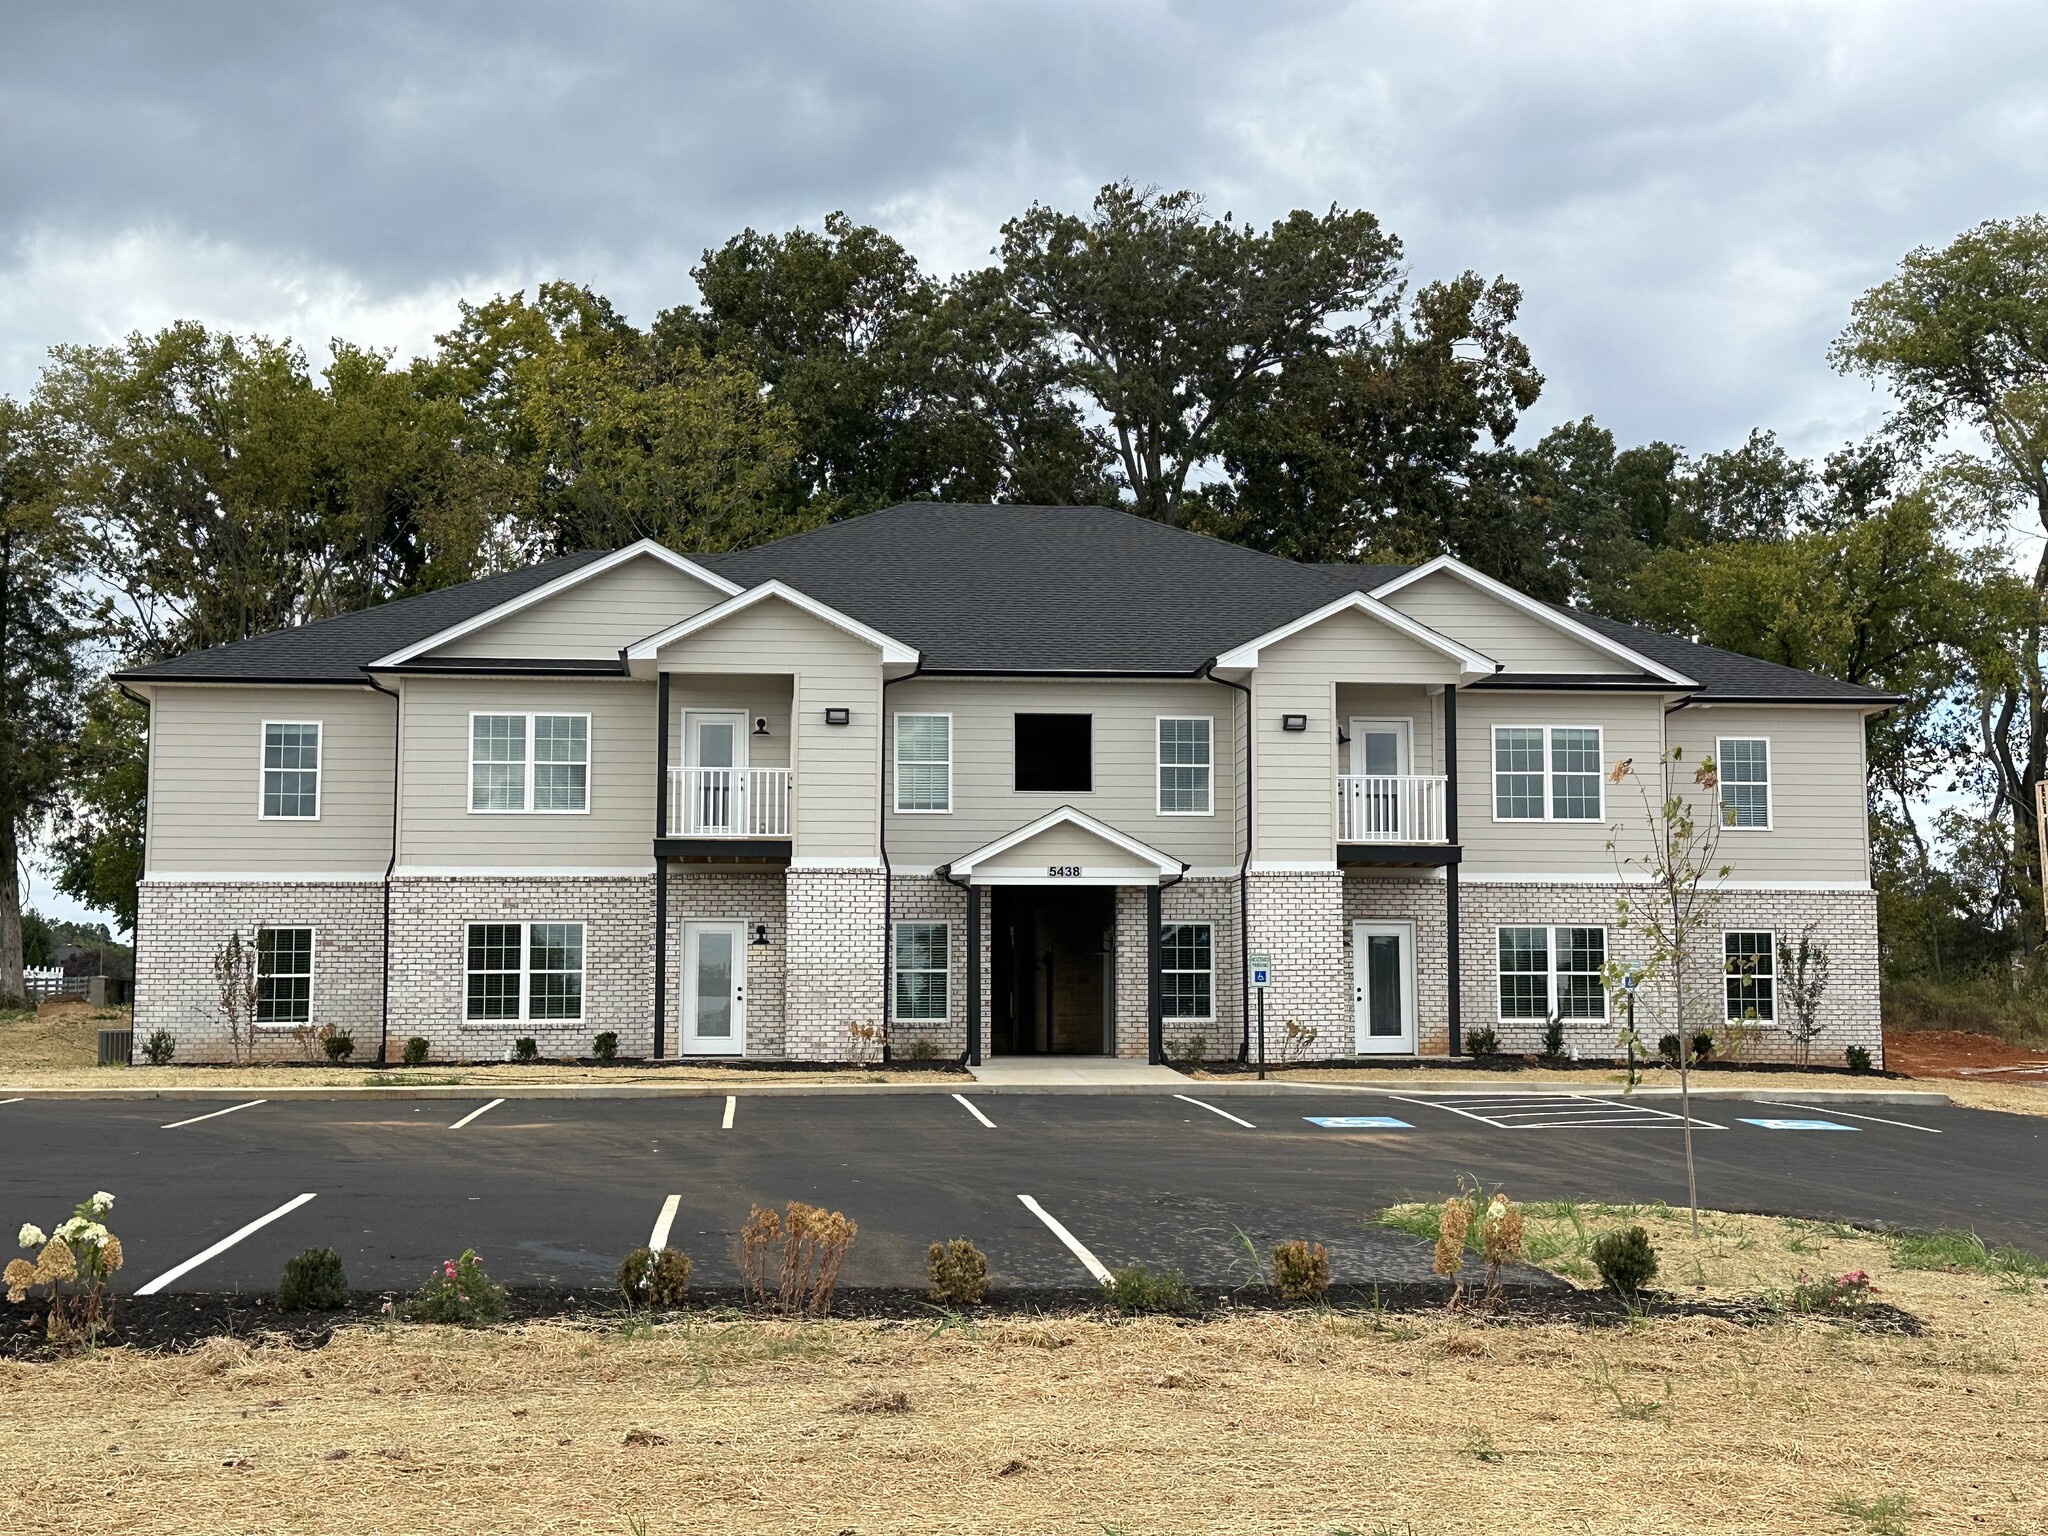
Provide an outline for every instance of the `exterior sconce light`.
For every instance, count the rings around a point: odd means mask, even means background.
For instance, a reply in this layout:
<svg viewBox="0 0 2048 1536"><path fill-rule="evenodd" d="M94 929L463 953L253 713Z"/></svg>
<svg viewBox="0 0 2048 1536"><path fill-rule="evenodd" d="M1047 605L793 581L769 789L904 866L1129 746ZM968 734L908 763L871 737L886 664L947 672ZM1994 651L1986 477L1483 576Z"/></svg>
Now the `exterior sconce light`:
<svg viewBox="0 0 2048 1536"><path fill-rule="evenodd" d="M827 707L824 712L825 723L829 726L844 726L850 724L850 709L846 707Z"/></svg>
<svg viewBox="0 0 2048 1536"><path fill-rule="evenodd" d="M767 717L757 717L754 722L753 735L761 737L766 737L770 735L769 724Z"/></svg>
<svg viewBox="0 0 2048 1536"><path fill-rule="evenodd" d="M1283 714L1281 723L1284 731L1289 732L1305 732L1308 728L1308 718L1306 714Z"/></svg>
<svg viewBox="0 0 2048 1536"><path fill-rule="evenodd" d="M770 942L765 924L756 924L754 930L754 936L751 942L752 947L768 947Z"/></svg>

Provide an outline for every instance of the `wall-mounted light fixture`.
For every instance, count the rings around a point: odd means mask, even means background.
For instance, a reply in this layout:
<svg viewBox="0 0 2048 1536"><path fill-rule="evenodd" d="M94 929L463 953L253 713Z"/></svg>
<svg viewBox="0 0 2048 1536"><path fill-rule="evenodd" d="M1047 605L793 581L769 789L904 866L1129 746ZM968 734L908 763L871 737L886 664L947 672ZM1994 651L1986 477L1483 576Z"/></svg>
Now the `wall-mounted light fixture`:
<svg viewBox="0 0 2048 1536"><path fill-rule="evenodd" d="M754 930L754 936L751 942L753 947L768 947L770 942L765 924L756 924Z"/></svg>
<svg viewBox="0 0 2048 1536"><path fill-rule="evenodd" d="M1284 731L1289 732L1305 732L1308 728L1308 718L1306 714L1283 714L1281 723Z"/></svg>
<svg viewBox="0 0 2048 1536"><path fill-rule="evenodd" d="M824 712L825 723L829 726L844 726L850 724L850 709L846 707L827 707Z"/></svg>
<svg viewBox="0 0 2048 1536"><path fill-rule="evenodd" d="M753 732L754 736L766 737L770 735L769 724L767 717L757 717L754 722Z"/></svg>
<svg viewBox="0 0 2048 1536"><path fill-rule="evenodd" d="M1348 745L1351 739L1345 729L1340 725L1338 729L1337 739L1338 745Z"/></svg>

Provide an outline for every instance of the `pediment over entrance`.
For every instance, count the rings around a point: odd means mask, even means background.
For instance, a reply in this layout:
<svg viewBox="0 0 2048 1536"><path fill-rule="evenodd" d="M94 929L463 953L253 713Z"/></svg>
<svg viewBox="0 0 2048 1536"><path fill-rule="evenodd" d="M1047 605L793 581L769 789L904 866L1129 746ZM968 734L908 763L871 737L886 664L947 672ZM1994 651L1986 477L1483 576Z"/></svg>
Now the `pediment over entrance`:
<svg viewBox="0 0 2048 1536"><path fill-rule="evenodd" d="M1063 807L956 860L949 867L950 876L978 886L1007 885L1152 885L1178 877L1186 867L1181 861L1070 807Z"/></svg>

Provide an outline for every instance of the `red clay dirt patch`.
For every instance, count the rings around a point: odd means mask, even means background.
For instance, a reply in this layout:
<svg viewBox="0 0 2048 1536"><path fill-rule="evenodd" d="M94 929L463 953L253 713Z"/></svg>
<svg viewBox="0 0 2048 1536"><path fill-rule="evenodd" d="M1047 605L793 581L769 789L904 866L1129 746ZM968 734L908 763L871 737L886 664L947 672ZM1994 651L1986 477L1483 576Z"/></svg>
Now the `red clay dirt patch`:
<svg viewBox="0 0 2048 1536"><path fill-rule="evenodd" d="M1885 1066L1892 1071L1923 1078L1975 1078L2024 1084L2041 1083L2048 1086L2048 1052L2019 1047L1990 1036L1954 1031L1905 1031L1885 1034Z"/></svg>

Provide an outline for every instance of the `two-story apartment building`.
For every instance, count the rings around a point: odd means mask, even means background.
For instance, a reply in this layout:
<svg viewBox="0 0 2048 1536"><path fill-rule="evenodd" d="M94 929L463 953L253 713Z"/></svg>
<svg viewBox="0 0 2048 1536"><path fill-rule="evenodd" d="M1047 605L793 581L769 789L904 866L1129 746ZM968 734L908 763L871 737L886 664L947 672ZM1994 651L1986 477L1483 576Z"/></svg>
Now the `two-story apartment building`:
<svg viewBox="0 0 2048 1536"><path fill-rule="evenodd" d="M1624 760L1655 777L1667 747L1718 759L1722 782L1701 815L1722 818L1721 951L1698 984L1762 1032L1758 1054L1785 1056L1775 948L1809 931L1833 962L1815 1058L1839 1062L1849 1042L1879 1051L1876 935L1865 817L1864 721L1891 701L1868 690L1540 603L1445 557L1417 567L1299 565L1106 509L909 504L738 553L686 556L651 543L575 556L141 668L122 681L150 704L148 840L138 928L137 1030L169 1029L186 1061L227 1053L213 958L231 932L258 949L257 1035L281 1054L310 1026L351 1030L362 1060L424 1036L436 1060L501 1059L525 1036L545 1055L584 1055L609 1030L623 1055L845 1060L870 1027L901 1057L1061 1052L1224 1059L1252 1050L1247 960L1269 959L1268 1054L1455 1054L1480 1025L1531 1051L1554 1015L1580 1054L1616 1050L1601 966L1638 952L1615 914L1646 832L1635 780L1609 781Z"/></svg>

